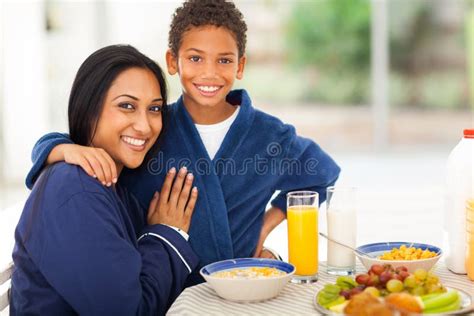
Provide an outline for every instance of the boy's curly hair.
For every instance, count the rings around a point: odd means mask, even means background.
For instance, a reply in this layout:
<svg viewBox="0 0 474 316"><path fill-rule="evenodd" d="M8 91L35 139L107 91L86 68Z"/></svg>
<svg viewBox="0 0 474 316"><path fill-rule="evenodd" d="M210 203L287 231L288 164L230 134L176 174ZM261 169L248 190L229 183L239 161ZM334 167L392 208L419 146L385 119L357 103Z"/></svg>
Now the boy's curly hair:
<svg viewBox="0 0 474 316"><path fill-rule="evenodd" d="M177 57L183 34L193 27L211 25L228 29L233 35L237 43L238 49L239 57L243 56L245 52L247 26L240 11L236 7L233 2L225 0L186 0L181 7L177 8L173 15L169 33L169 47L174 55Z"/></svg>

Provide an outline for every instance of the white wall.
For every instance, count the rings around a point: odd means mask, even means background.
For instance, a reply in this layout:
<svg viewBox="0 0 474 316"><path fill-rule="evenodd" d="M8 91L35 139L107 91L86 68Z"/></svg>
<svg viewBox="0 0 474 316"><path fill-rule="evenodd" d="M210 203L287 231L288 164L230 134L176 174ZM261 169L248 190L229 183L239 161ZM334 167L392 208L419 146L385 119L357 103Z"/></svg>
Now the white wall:
<svg viewBox="0 0 474 316"><path fill-rule="evenodd" d="M66 132L68 128L67 119L67 112L68 100L74 77L82 62L94 51L103 46L104 28L102 20L106 18L101 11L103 3L95 1L55 1L48 4L47 13L51 28L47 34L46 43L46 67L48 75L47 81L48 103L49 110L48 115L48 131L57 131Z"/></svg>
<svg viewBox="0 0 474 316"><path fill-rule="evenodd" d="M112 44L125 43L134 46L143 53L158 62L167 76L165 57L165 53L168 47L168 38L169 26L171 22L171 17L176 8L181 4L182 0L176 0L134 1L130 0L116 1L110 0L106 2L105 11L107 12L106 23L106 44ZM169 100L174 101L181 93L180 85L177 76L172 77L168 76L169 90Z"/></svg>
<svg viewBox="0 0 474 316"><path fill-rule="evenodd" d="M3 95L4 69L3 65L4 59L3 47L4 39L4 25L2 21L5 19L3 17L4 11L3 7L4 5L3 1L0 0L0 186L4 180L4 166L3 162L4 158L4 152L2 128L3 124Z"/></svg>
<svg viewBox="0 0 474 316"><path fill-rule="evenodd" d="M117 1L55 1L48 4L48 15L52 28L48 33L46 42L47 48L48 95L49 115L48 130L53 131L67 131L67 106L68 98L74 77L81 63L94 51L104 46L114 44L130 44L157 61L165 70L165 61L164 57L167 46L168 29L174 9L179 5L180 1L176 0L154 1L133 1L129 0Z"/></svg>
<svg viewBox="0 0 474 316"><path fill-rule="evenodd" d="M180 0L150 1L109 1L105 0L89 1L52 1L36 0L4 1L0 0L0 100L0 178L7 183L22 183L31 165L30 159L32 147L37 139L45 133L51 131L67 131L67 102L72 83L77 70L86 57L99 48L110 44L125 43L133 45L157 61L165 68L164 57L167 46L168 29L173 11L179 4ZM48 32L45 27L47 19L51 28ZM173 94L179 95L179 90Z"/></svg>
<svg viewBox="0 0 474 316"><path fill-rule="evenodd" d="M3 5L1 23L1 27L3 31L3 39L1 44L3 52L2 60L3 68L3 86L2 118L1 127L3 138L3 146L2 163L6 182L24 179L26 173L30 166L30 154L32 146L39 136L46 131L47 121L46 96L45 90L46 84L45 53L44 6L43 1L5 1Z"/></svg>

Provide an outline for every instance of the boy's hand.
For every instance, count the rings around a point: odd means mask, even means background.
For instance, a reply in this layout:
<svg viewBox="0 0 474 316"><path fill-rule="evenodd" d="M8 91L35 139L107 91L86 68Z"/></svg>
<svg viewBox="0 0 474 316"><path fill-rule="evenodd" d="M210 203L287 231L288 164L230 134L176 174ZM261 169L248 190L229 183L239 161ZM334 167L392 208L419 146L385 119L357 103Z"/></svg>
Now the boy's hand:
<svg viewBox="0 0 474 316"><path fill-rule="evenodd" d="M197 188L192 188L193 176L191 173L187 174L187 170L184 166L175 177L176 169L172 168L168 173L164 182L161 193L156 192L150 204L147 218L148 224L163 224L176 227L188 233L191 220L198 194Z"/></svg>
<svg viewBox="0 0 474 316"><path fill-rule="evenodd" d="M47 163L50 164L55 162L64 160L66 163L78 165L90 176L97 178L103 185L111 186L112 184L117 182L117 173L116 164L107 152L101 148L88 147L74 144L62 144L53 148L53 149L48 157Z"/></svg>
<svg viewBox="0 0 474 316"><path fill-rule="evenodd" d="M270 251L266 250L263 246L266 239L273 229L281 223L286 217L283 211L276 207L272 207L265 213L264 220L255 252L253 257L265 258L269 258L276 259Z"/></svg>
<svg viewBox="0 0 474 316"><path fill-rule="evenodd" d="M273 259L278 259L273 254L273 253L268 250L264 248L263 248L259 255L254 255L255 258Z"/></svg>

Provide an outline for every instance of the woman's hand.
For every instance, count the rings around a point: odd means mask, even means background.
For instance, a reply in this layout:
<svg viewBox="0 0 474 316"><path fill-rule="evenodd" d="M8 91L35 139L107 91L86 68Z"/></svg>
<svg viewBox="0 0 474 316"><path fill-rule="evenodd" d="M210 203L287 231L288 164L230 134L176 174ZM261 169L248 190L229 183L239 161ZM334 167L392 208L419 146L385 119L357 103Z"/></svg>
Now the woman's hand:
<svg viewBox="0 0 474 316"><path fill-rule="evenodd" d="M47 159L47 164L49 164L63 160L67 163L80 166L88 175L97 178L103 185L110 186L117 181L117 173L116 164L107 152L101 148L88 147L74 144L61 144L55 147L54 147Z"/></svg>
<svg viewBox="0 0 474 316"><path fill-rule="evenodd" d="M183 166L176 176L176 169L172 168L168 173L162 188L161 193L156 192L150 204L147 218L148 224L163 224L176 227L186 232L188 232L192 215L197 198L198 192L196 187L192 188L194 178L191 173L187 173L187 169Z"/></svg>

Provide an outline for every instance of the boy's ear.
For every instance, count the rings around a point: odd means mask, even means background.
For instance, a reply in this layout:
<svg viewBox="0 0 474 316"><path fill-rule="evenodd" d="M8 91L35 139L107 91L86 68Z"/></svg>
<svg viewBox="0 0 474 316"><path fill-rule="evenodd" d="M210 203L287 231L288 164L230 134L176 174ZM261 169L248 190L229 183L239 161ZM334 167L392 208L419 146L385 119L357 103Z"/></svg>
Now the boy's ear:
<svg viewBox="0 0 474 316"><path fill-rule="evenodd" d="M239 58L238 67L237 71L236 78L240 80L243 78L244 69L245 69L246 60L246 56L245 55Z"/></svg>
<svg viewBox="0 0 474 316"><path fill-rule="evenodd" d="M170 49L168 49L166 53L166 61L169 75L175 75L178 71L178 59L174 55Z"/></svg>

